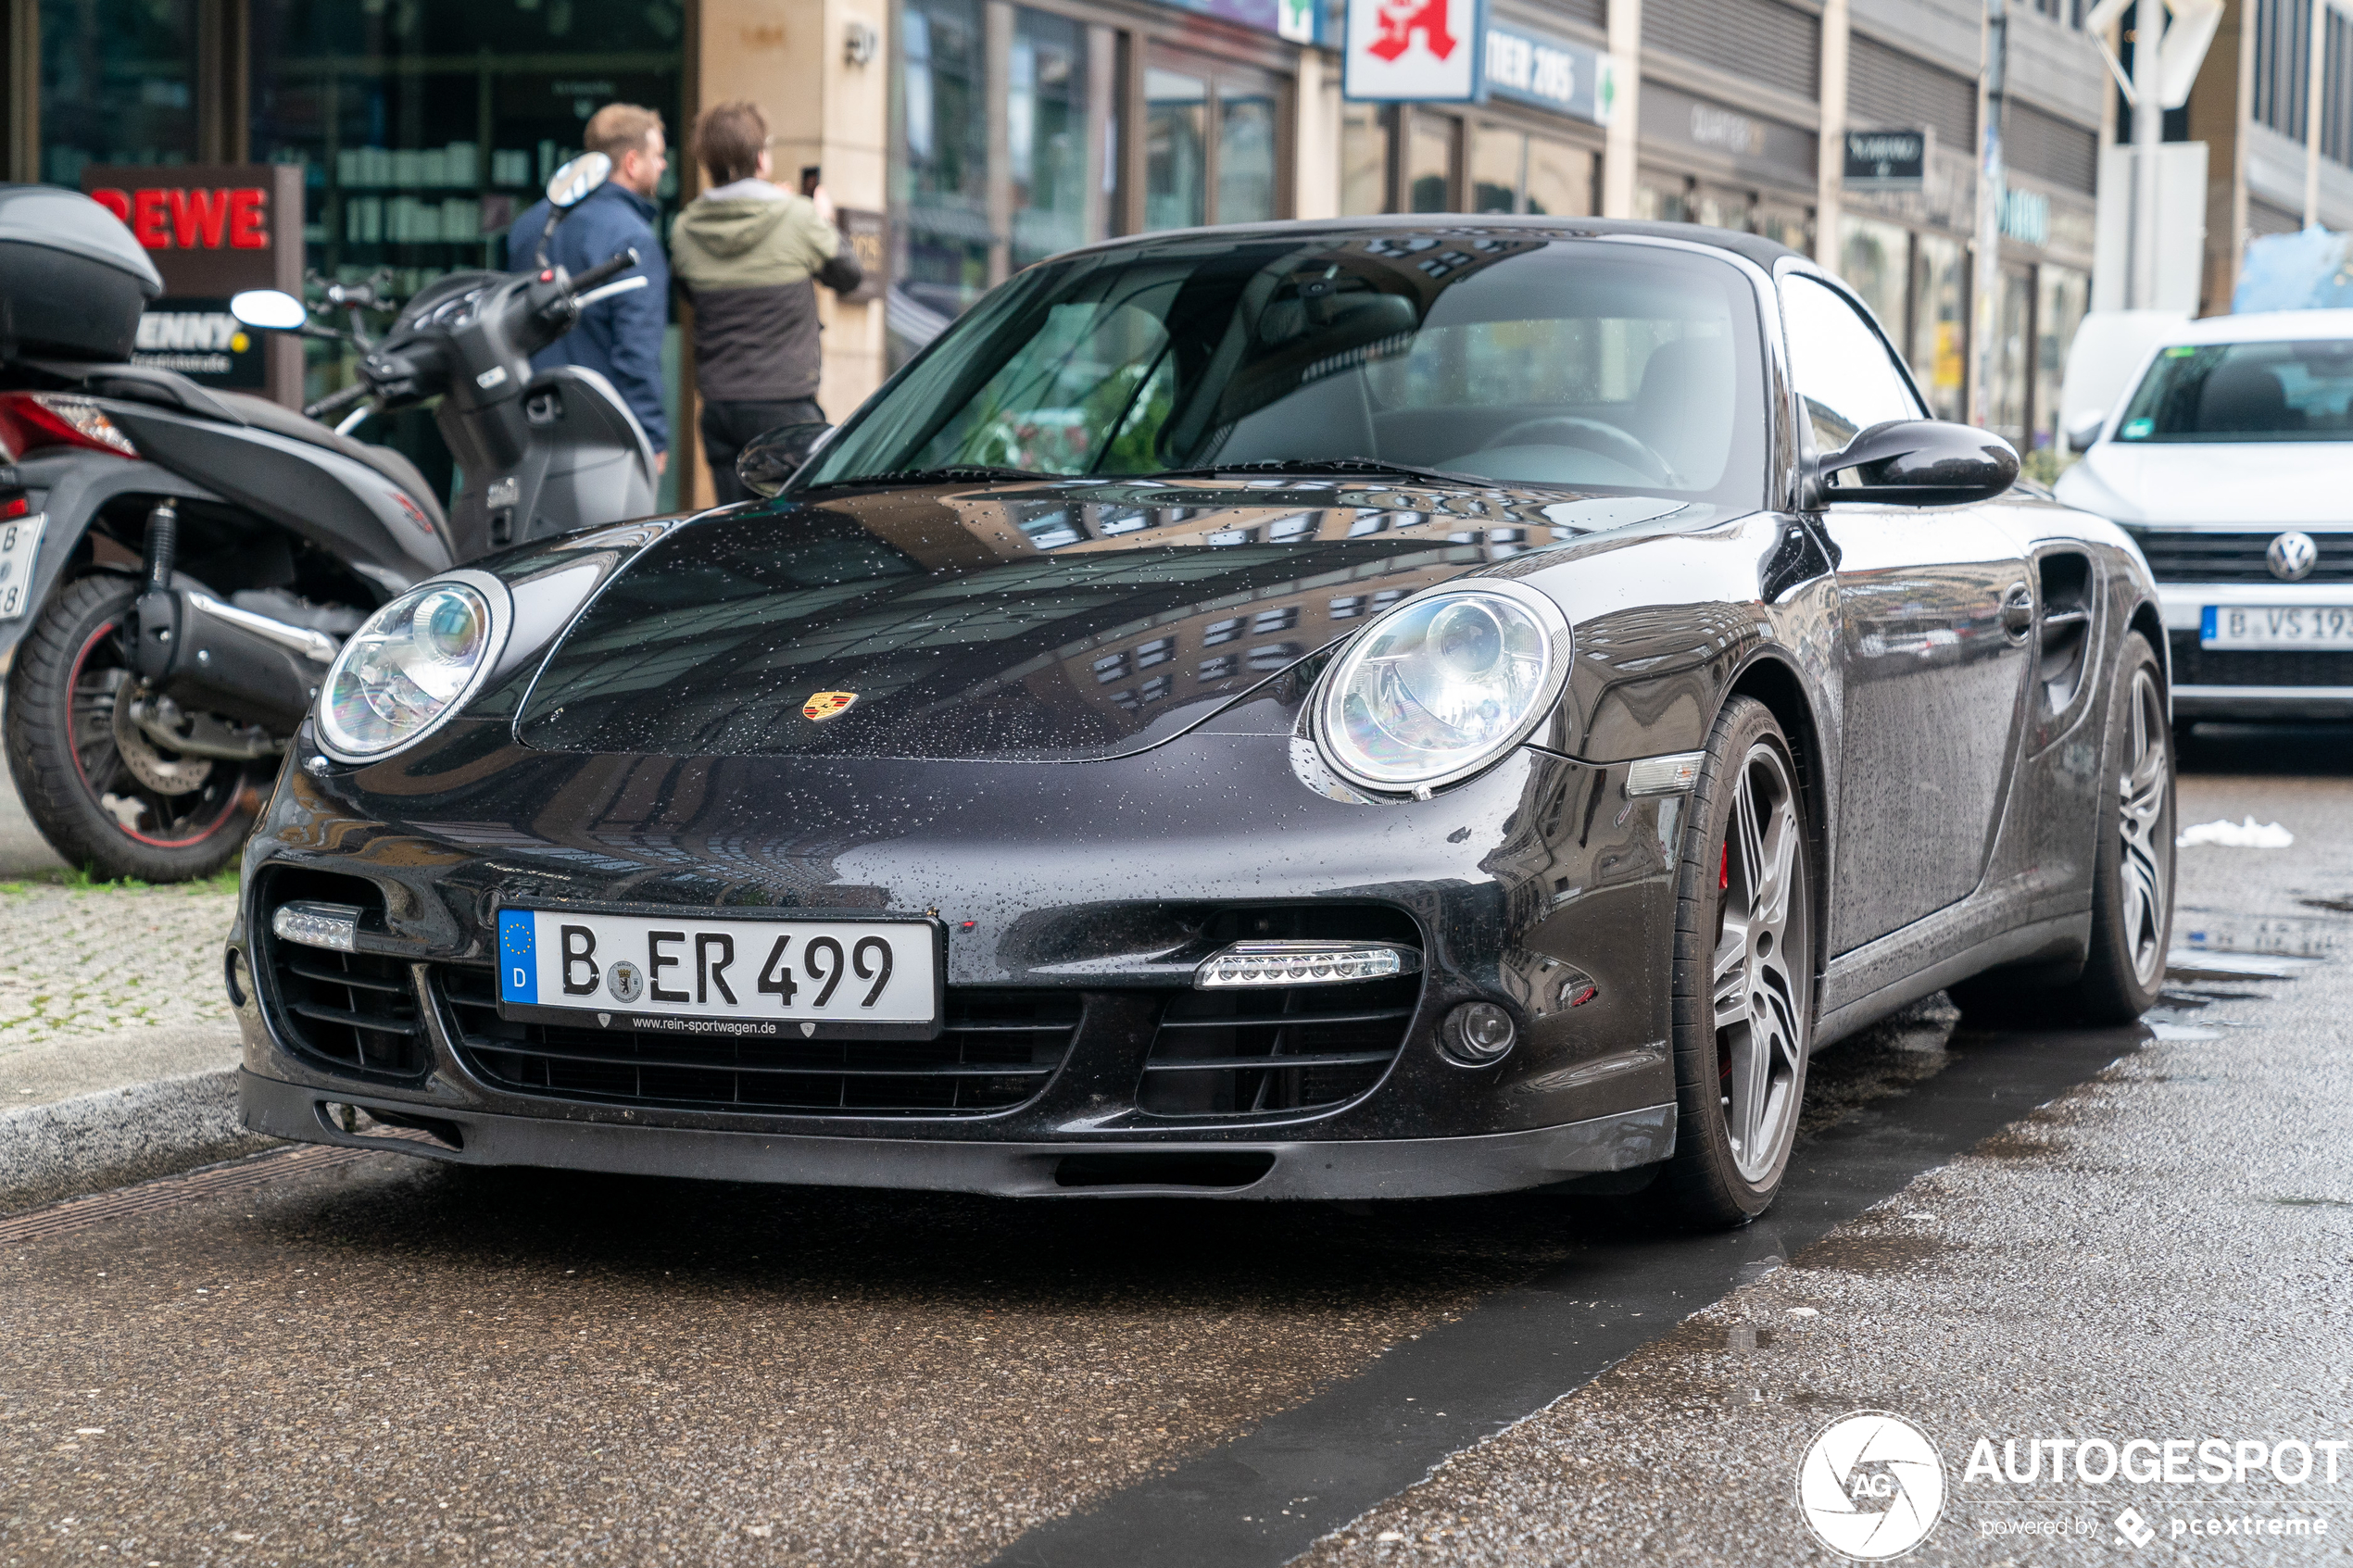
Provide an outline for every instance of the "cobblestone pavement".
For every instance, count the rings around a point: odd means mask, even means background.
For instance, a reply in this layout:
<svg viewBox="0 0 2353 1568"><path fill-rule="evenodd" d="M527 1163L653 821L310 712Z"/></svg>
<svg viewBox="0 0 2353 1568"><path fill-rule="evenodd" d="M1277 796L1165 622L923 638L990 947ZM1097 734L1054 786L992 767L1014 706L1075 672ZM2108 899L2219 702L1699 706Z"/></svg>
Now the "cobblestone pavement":
<svg viewBox="0 0 2353 1568"><path fill-rule="evenodd" d="M234 893L220 883L145 888L79 887L53 882L0 882L0 1058L19 1048L69 1038L104 1035L121 1030L232 1023L221 979L221 945L233 915Z"/></svg>

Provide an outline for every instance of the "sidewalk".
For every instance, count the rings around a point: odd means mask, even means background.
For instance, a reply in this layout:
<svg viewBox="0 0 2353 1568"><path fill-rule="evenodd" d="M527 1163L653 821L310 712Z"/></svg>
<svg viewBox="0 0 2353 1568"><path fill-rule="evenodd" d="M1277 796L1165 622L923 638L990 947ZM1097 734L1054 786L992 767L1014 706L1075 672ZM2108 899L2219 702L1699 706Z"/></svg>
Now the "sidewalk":
<svg viewBox="0 0 2353 1568"><path fill-rule="evenodd" d="M233 1072L238 1058L237 1034L221 987L221 944L234 908L233 884L219 881L183 887L82 886L39 837L0 772L0 876L22 879L0 881L0 1213L241 1155L269 1144L238 1123Z"/></svg>

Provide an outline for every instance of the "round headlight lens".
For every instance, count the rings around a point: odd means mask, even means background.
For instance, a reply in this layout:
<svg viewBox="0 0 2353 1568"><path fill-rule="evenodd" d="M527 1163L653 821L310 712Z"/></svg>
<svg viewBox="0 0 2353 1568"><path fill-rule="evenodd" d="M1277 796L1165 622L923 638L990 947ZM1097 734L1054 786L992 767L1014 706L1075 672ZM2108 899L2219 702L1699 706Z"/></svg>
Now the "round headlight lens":
<svg viewBox="0 0 2353 1568"><path fill-rule="evenodd" d="M347 761L382 756L422 736L470 696L494 662L498 630L489 596L468 582L438 581L414 590L383 608L345 644L321 689L317 716L324 750Z"/></svg>
<svg viewBox="0 0 2353 1568"><path fill-rule="evenodd" d="M1554 699L1565 673L1569 634L1566 617L1547 597L1514 583L1438 592L1406 604L1365 630L1325 680L1318 707L1318 732L1327 761L1350 781L1378 789L1409 789L1454 781L1478 771L1520 742Z"/></svg>

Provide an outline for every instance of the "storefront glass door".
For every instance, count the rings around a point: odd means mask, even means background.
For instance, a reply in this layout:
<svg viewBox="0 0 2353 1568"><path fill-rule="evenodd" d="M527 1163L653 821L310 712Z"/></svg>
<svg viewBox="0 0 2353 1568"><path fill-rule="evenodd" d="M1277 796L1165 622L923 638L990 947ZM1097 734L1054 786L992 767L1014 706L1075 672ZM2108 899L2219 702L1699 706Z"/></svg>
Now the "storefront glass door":
<svg viewBox="0 0 2353 1568"><path fill-rule="evenodd" d="M1144 181L1142 221L1145 230L1266 220L1282 215L1282 94L1280 81L1270 74L1202 56L1154 49L1145 74Z"/></svg>
<svg viewBox="0 0 2353 1568"><path fill-rule="evenodd" d="M176 164L195 161L198 149L195 71L197 0L39 0L40 60L39 126L42 179L78 190L82 169L90 163Z"/></svg>
<svg viewBox="0 0 2353 1568"><path fill-rule="evenodd" d="M1145 183L1144 225L1151 230L1195 226L1208 221L1207 130L1209 83L1203 76L1155 68L1146 72Z"/></svg>

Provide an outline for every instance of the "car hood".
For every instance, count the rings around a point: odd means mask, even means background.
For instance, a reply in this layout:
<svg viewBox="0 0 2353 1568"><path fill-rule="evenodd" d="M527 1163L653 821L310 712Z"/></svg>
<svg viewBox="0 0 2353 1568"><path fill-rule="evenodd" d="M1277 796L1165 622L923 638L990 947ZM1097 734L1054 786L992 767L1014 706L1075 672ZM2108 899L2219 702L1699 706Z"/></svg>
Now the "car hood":
<svg viewBox="0 0 2353 1568"><path fill-rule="evenodd" d="M1670 500L1504 488L1428 488L1283 480L1275 482L1053 483L892 490L726 508L672 530L609 582L549 653L514 721L518 739L539 749L663 755L816 756L1074 761L1127 754L1174 737L1309 658L1396 600L1499 561L1680 512L1708 513Z"/></svg>
<svg viewBox="0 0 2353 1568"><path fill-rule="evenodd" d="M2100 442L2060 478L2056 488L2061 501L2125 523L2162 525L2212 523L2235 527L2344 524L2343 477L2353 459L2353 442L2142 443Z"/></svg>

